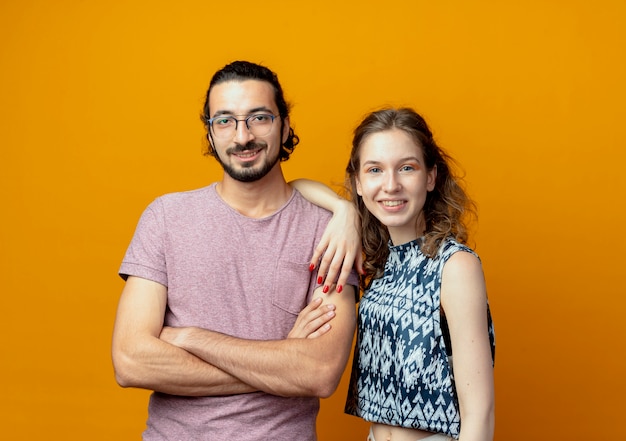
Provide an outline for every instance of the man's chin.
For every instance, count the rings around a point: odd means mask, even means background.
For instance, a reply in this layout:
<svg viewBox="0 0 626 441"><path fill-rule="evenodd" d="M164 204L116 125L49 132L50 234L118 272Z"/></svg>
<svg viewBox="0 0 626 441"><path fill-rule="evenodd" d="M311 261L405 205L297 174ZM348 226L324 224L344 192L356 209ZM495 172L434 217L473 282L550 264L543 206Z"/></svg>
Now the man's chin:
<svg viewBox="0 0 626 441"><path fill-rule="evenodd" d="M261 179L267 175L271 170L274 166L268 166L267 164L261 167L252 167L254 166L239 168L237 169L233 167L222 164L224 170L231 178L240 182L248 183L257 181Z"/></svg>

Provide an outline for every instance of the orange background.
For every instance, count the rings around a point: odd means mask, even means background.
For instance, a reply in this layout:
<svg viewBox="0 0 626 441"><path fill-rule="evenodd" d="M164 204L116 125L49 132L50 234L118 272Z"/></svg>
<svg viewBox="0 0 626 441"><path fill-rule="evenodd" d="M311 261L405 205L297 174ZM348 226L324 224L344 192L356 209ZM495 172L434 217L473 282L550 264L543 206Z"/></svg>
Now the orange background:
<svg viewBox="0 0 626 441"><path fill-rule="evenodd" d="M16 0L0 2L0 201L0 269L3 284L0 417L3 439L111 440L138 439L145 423L147 392L120 389L114 381L109 352L116 303L124 282L115 274L139 216L149 202L162 193L201 187L221 176L214 159L201 157L203 131L198 116L211 73L235 58L264 63L277 71L293 107L292 119L302 142L285 168L288 178L312 177L333 185L342 181L352 130L364 113L385 104L411 105L426 116L441 144L463 165L471 194L479 204L479 227L475 240L485 268L498 339L496 367L496 440L609 439L622 434L626 367L623 355L625 328L624 260L626 127L624 122L626 7L623 1L530 0L525 2L466 1L214 1ZM323 401L319 425L320 441L364 439L367 424L342 414L346 377L334 397Z"/></svg>

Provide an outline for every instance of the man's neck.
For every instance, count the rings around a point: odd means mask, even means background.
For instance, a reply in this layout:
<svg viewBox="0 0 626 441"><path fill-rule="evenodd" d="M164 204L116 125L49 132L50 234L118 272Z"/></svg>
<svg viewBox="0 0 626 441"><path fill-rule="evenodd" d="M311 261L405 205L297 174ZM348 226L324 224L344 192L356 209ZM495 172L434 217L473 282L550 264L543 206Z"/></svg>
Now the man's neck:
<svg viewBox="0 0 626 441"><path fill-rule="evenodd" d="M243 215L252 218L261 218L269 216L274 213L279 209L288 201L291 196L293 191L292 187L288 185L283 176L281 167L277 164L268 174L261 179L256 181L247 183L238 181L225 174L220 182L217 183L216 190L218 194L224 201L224 202Z"/></svg>

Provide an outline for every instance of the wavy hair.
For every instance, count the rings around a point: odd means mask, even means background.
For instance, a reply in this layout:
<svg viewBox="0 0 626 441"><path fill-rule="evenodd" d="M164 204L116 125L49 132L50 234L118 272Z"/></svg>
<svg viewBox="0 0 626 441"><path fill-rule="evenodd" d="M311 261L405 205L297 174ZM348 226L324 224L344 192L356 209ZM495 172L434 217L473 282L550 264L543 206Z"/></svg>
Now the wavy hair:
<svg viewBox="0 0 626 441"><path fill-rule="evenodd" d="M276 73L264 66L246 61L235 61L225 66L215 73L210 82L206 95L202 113L200 117L206 129L206 138L208 142L207 150L203 154L216 157L216 154L211 141L209 120L211 116L209 105L209 98L213 87L219 84L230 81L235 81L239 82L247 80L252 80L265 81L271 84L274 90L274 97L281 120L281 134L285 119L289 117L290 106L284 98L284 94ZM286 143L283 143L279 156L279 161L284 161L288 160L291 154L299 142L299 138L294 132L291 126Z"/></svg>
<svg viewBox="0 0 626 441"><path fill-rule="evenodd" d="M346 185L360 216L362 231L365 275L361 282L361 287L366 288L373 279L380 278L384 272L385 263L389 253L388 244L390 237L387 227L371 214L356 190L356 181L360 168L361 147L365 139L371 134L398 128L411 136L422 149L427 170L437 169L435 187L427 196L424 207L425 233L420 245L423 252L430 257L434 258L444 238L451 237L462 243L466 243L468 238L467 219L476 216L476 207L461 185L461 177L456 175L450 167L456 162L440 148L435 141L431 131L423 117L410 108L386 108L368 114L355 130L349 162L346 168Z"/></svg>

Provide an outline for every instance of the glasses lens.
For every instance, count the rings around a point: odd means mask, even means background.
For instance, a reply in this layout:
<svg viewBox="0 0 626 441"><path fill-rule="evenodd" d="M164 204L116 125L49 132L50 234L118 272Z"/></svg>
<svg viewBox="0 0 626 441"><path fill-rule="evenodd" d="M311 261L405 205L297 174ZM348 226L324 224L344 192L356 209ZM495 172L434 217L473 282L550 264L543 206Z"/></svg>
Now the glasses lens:
<svg viewBox="0 0 626 441"><path fill-rule="evenodd" d="M252 134L256 136L264 136L268 134L271 130L274 116L269 114L257 114L249 116L246 120L248 127Z"/></svg>
<svg viewBox="0 0 626 441"><path fill-rule="evenodd" d="M270 133L275 116L270 114L253 114L244 119L238 119L233 116L224 116L213 118L211 121L211 127L215 137L220 139L231 138L235 135L237 128L239 124L244 124L251 133L255 136L265 136Z"/></svg>
<svg viewBox="0 0 626 441"><path fill-rule="evenodd" d="M218 138L227 138L232 137L235 133L237 124L237 120L231 116L224 116L222 117L217 117L212 119L211 126L213 130L214 135Z"/></svg>

